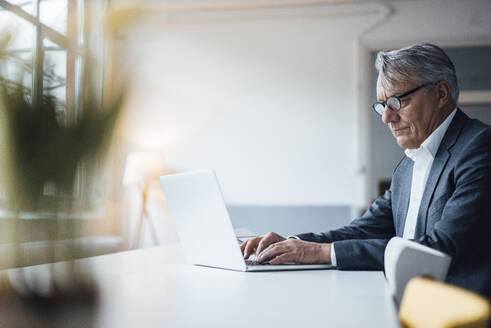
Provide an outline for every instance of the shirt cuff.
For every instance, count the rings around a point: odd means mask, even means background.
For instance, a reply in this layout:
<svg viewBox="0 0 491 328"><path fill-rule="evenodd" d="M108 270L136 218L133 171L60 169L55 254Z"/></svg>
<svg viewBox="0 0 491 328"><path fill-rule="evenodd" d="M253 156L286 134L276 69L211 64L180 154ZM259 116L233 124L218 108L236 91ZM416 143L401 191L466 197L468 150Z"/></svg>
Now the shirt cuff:
<svg viewBox="0 0 491 328"><path fill-rule="evenodd" d="M336 256L335 252L334 243L332 243L331 246L331 263L335 268L337 265Z"/></svg>

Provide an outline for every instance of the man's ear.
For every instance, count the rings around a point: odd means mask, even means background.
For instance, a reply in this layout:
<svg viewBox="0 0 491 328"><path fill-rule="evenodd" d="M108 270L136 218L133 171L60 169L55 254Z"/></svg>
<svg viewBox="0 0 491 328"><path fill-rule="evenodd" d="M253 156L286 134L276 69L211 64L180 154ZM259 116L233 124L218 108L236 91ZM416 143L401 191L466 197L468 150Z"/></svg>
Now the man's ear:
<svg viewBox="0 0 491 328"><path fill-rule="evenodd" d="M445 107L446 104L450 101L451 101L451 91L449 83L446 81L441 81L436 85L436 89L438 100L438 107L441 108Z"/></svg>

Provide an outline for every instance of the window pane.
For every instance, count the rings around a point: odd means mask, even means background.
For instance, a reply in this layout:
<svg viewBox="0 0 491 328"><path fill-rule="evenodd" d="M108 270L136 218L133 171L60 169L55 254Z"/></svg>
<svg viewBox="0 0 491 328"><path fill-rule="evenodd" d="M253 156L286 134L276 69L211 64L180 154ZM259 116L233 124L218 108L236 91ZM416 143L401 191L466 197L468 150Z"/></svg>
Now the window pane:
<svg viewBox="0 0 491 328"><path fill-rule="evenodd" d="M58 103L57 112L64 112L66 109L66 74L67 60L66 51L62 50L50 50L44 52L44 59L43 94L50 94L56 97Z"/></svg>
<svg viewBox="0 0 491 328"><path fill-rule="evenodd" d="M32 4L32 0L8 0L6 1L14 5L18 6L29 14L34 15L33 5ZM2 9L0 6L0 10Z"/></svg>
<svg viewBox="0 0 491 328"><path fill-rule="evenodd" d="M6 49L7 51L14 50L26 50L31 51L34 45L34 39L35 33L33 25L9 11L5 10L0 10L0 32L10 31L12 34L12 38L7 45Z"/></svg>
<svg viewBox="0 0 491 328"><path fill-rule="evenodd" d="M66 34L67 28L67 0L40 0L40 21L46 25L63 34Z"/></svg>
<svg viewBox="0 0 491 328"><path fill-rule="evenodd" d="M13 53L2 54L1 59L0 74L0 78L10 86L21 84L29 90L32 88L32 52L15 52Z"/></svg>

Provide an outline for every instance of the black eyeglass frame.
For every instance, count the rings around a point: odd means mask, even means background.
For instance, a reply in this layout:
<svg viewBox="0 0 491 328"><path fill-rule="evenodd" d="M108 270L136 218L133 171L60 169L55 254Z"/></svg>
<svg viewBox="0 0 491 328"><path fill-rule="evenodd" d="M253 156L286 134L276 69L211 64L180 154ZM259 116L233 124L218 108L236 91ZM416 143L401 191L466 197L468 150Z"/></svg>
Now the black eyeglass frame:
<svg viewBox="0 0 491 328"><path fill-rule="evenodd" d="M395 112L399 111L401 108L401 98L405 97L427 86L431 85L435 85L439 82L429 82L408 91L401 95L396 96L396 95L389 97L386 101L380 102L376 102L372 104L372 108L378 115L382 116L386 109L384 108L388 107L391 110ZM394 108L390 105L387 103L391 100L389 99L395 99L397 100L398 108ZM382 105L384 109L380 114L376 109L377 105Z"/></svg>

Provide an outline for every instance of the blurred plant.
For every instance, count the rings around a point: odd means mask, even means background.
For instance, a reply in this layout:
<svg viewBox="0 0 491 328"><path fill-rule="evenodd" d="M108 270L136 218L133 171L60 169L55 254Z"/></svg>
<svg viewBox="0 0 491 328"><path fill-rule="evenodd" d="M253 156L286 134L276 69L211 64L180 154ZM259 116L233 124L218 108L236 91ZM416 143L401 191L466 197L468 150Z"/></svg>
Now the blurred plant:
<svg viewBox="0 0 491 328"><path fill-rule="evenodd" d="M76 175L80 166L98 162L107 152L115 125L122 106L123 92L109 102L102 102L95 91L89 88L94 71L89 55L86 60L80 103L80 116L73 122L64 122L57 111L57 99L49 93L43 94L41 101L34 102L29 99L29 93L21 83L3 83L0 78L0 185L5 195L7 208L15 214L24 211L50 211L56 227L62 225L63 218L73 210ZM41 275L37 273L34 278L26 275L24 269L18 269L13 276L11 272L0 272L0 326L29 327L34 321L23 318L25 312L30 313L37 317L47 315L58 321L63 312L82 309L91 317L98 294L96 285L89 271L77 267L75 263L69 261L62 274L55 274L53 267ZM52 231L47 231L44 235L48 238L50 262L74 259L79 254L76 243L68 243L61 253L54 245L59 238L57 227ZM25 255L22 250L18 218L14 218L16 223L11 231L14 246L13 263L22 263ZM43 191L47 185L55 186L56 193L51 202L47 203L43 197ZM63 327L77 326L64 323L56 324L49 320L46 325L37 323L36 326ZM10 38L8 33L4 39L0 38L0 57ZM84 183L89 184L91 177L86 175ZM43 229L43 225L36 228ZM81 322L88 322L86 318Z"/></svg>
<svg viewBox="0 0 491 328"><path fill-rule="evenodd" d="M82 116L75 123L66 125L57 118L56 107L56 99L50 94L44 95L41 103L34 105L27 100L26 93L23 86L19 85L12 88L0 87L1 102L0 107L4 138L2 144L4 161L11 162L3 167L0 183L5 189L8 205L11 209L18 210L35 209L42 205L38 203L44 187L48 183L54 184L61 193L69 195L73 192L76 171L81 162L93 160L106 151L121 105L121 98L103 109L94 98L90 96L83 102Z"/></svg>
<svg viewBox="0 0 491 328"><path fill-rule="evenodd" d="M9 208L15 210L23 210L40 208L39 200L44 187L48 183L52 183L61 194L71 195L73 191L75 176L78 166L83 162L96 160L106 151L121 107L122 95L109 104L102 105L100 100L88 89L91 73L91 66L89 62L86 71L85 96L81 103L80 117L74 122L68 123L62 122L57 111L57 99L49 93L44 94L40 103L33 103L28 99L26 89L21 83L9 87L5 84L0 84L0 122L2 134L0 144L0 150L2 154L2 165L0 175L0 183L5 191Z"/></svg>

